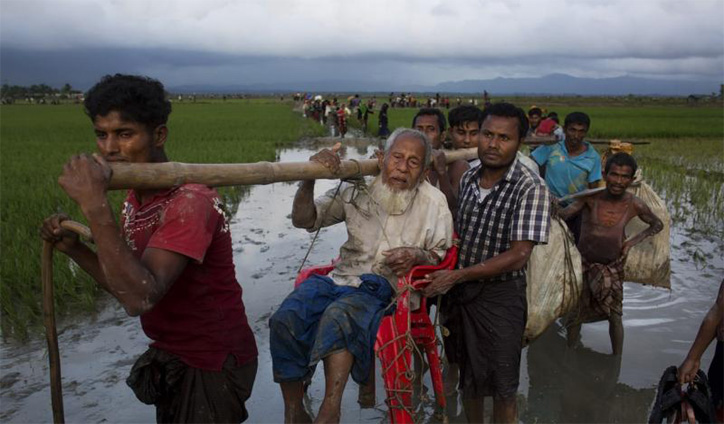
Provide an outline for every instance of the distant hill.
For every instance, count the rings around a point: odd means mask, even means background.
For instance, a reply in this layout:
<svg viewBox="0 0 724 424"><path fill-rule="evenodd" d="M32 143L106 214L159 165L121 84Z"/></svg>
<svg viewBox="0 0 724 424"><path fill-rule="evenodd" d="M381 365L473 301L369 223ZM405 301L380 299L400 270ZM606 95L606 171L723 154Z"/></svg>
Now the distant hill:
<svg viewBox="0 0 724 424"><path fill-rule="evenodd" d="M578 95L654 95L683 96L691 94L709 94L713 92L718 93L720 81L684 81L649 79L626 76L610 78L579 78L563 74L552 74L537 78L498 78L486 80L469 80L453 82L443 82L435 86L436 91L465 93L486 91L497 94L529 94Z"/></svg>
<svg viewBox="0 0 724 424"><path fill-rule="evenodd" d="M211 86L203 84L168 87L169 91L177 93L269 93L309 92L340 93L363 92L386 93L390 92L469 93L482 93L483 89L496 96L507 95L634 95L686 96L690 94L709 94L713 92L719 93L721 81L686 81L649 79L626 76L611 78L580 78L562 74L552 74L537 78L500 78L480 80L449 81L430 86L409 84L405 85L393 85L389 83L376 81L329 80L274 83L267 84Z"/></svg>
<svg viewBox="0 0 724 424"><path fill-rule="evenodd" d="M168 91L175 93L259 93L263 94L301 92L340 93L384 93L405 91L416 92L430 91L434 88L418 85L410 85L400 86L382 82L347 80L321 80L317 81L286 82L248 85L240 85L231 84L214 86L203 84L197 84L169 87Z"/></svg>

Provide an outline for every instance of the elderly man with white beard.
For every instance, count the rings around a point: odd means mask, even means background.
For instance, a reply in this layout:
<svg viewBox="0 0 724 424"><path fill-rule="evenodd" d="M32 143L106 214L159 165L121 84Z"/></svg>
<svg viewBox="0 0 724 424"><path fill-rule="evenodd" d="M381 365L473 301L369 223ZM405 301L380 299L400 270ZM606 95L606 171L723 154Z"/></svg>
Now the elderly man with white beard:
<svg viewBox="0 0 724 424"><path fill-rule="evenodd" d="M438 263L452 244L453 224L445 196L426 181L424 176L432 154L429 140L419 130L397 129L387 140L384 153L376 153L381 173L372 180L359 183L343 182L338 192L335 188L314 201L314 180L301 182L294 200L292 218L294 226L312 231L345 221L349 237L340 249L339 259L329 276L312 276L296 288L284 301L270 320L270 345L273 363L274 380L280 384L285 406L285 422L312 422L303 406L303 384L319 361L323 361L325 374L325 396L315 422L339 422L342 394L350 373L357 383L364 385L374 364L373 345L382 316L393 298L397 278L407 273L413 266ZM310 158L336 172L339 168L340 160L335 150L324 149Z"/></svg>

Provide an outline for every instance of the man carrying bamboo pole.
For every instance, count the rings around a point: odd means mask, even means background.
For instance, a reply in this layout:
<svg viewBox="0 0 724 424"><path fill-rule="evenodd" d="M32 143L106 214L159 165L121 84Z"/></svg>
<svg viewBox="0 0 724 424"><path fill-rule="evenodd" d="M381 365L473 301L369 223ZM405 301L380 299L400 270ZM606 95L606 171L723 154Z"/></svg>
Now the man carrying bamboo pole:
<svg viewBox="0 0 724 424"><path fill-rule="evenodd" d="M430 141L433 152L433 165L429 170L426 177L428 182L442 191L446 198L452 211L456 202L456 194L448 171L449 167L446 163L445 157L440 150L443 146L443 142L446 125L446 119L442 111L436 108L421 108L412 120L412 127L417 130L424 133ZM454 169L460 170L460 164L453 166ZM458 178L465 170L465 169L458 173Z"/></svg>
<svg viewBox="0 0 724 424"><path fill-rule="evenodd" d="M540 167L540 175L544 177L547 185L553 195L558 198L577 193L589 188L594 188L598 186L602 178L601 169L601 157L590 143L584 140L590 127L591 122L589 116L582 112L573 112L566 116L564 123L565 140L552 145L545 145L537 147L530 155ZM579 240L581 223L579 216L574 216L566 222L574 236L576 244ZM567 203L560 206L567 206Z"/></svg>
<svg viewBox="0 0 724 424"><path fill-rule="evenodd" d="M344 183L314 201L314 180L303 181L295 196L291 218L295 227L313 231L342 222L347 225L348 239L340 249L340 257L329 277L314 275L298 286L283 302L270 320L270 345L273 363L274 380L280 384L285 406L285 422L312 422L303 407L303 384L318 362L323 361L326 381L325 396L316 419L318 423L339 422L342 394L350 373L357 383L365 384L374 363L373 345L381 319L394 294L393 284L415 265L438 263L452 243L452 218L443 195L432 187L423 177L431 156L431 146L425 135L415 130L397 129L387 140L384 152L377 155L381 174L370 182ZM324 149L310 158L335 172L341 165L335 150Z"/></svg>
<svg viewBox="0 0 724 424"><path fill-rule="evenodd" d="M93 125L99 154L74 156L65 166L59 181L62 188L80 207L89 224L97 248L95 252L59 226L67 215L53 215L45 221L41 230L43 238L54 243L54 247L68 255L120 302L130 316L139 316L144 332L152 341L150 348L135 362L127 382L141 402L156 405L157 422L242 422L248 417L244 403L251 393L257 369L257 350L254 336L247 322L241 288L235 277L229 229L218 193L206 186L187 184L164 190L129 190L122 210L120 228L116 223L106 194L111 174L109 162L151 163L168 161L164 149L168 132L166 123L172 108L159 81L143 77L117 74L105 77L88 92L84 105Z"/></svg>

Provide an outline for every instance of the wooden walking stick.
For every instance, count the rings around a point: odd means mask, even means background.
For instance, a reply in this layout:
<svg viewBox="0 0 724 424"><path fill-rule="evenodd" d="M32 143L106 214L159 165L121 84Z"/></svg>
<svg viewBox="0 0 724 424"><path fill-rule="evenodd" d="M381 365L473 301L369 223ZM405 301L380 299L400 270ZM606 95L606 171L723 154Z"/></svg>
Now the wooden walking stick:
<svg viewBox="0 0 724 424"><path fill-rule="evenodd" d="M48 351L50 371L50 383L53 418L54 423L61 424L65 423L63 403L60 358L54 307L53 276L53 242L43 241L41 264L41 272L44 322L48 347ZM90 230L81 224L71 221L63 221L60 227L74 232L88 239L92 238Z"/></svg>

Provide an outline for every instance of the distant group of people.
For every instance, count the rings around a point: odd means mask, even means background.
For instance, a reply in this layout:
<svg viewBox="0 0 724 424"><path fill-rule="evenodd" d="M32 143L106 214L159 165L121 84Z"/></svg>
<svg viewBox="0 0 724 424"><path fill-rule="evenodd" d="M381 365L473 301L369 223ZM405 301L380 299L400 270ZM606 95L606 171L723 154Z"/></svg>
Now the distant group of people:
<svg viewBox="0 0 724 424"><path fill-rule="evenodd" d="M393 91L388 95L388 104L393 108L405 108L409 107L414 108L420 107L435 108L435 107L449 109L451 106L456 107L462 106L465 102L462 98L458 96L452 102L450 96L442 96L439 92L433 96L423 99L419 99L411 93L406 93L402 92L396 95ZM491 102L487 91L483 92L483 106L488 106ZM473 106L479 106L478 98L470 98L467 103Z"/></svg>
<svg viewBox="0 0 724 424"><path fill-rule="evenodd" d="M363 133L368 132L369 116L375 114L374 110L377 102L376 96L364 102L357 93L347 99L347 103L339 103L337 97L330 99L323 99L321 95L305 98L302 107L303 116L307 117L323 125L331 127L335 135L344 137L348 131L348 120L350 116L355 116L361 127ZM380 116L378 133L381 137L389 134L387 115L388 104L383 104Z"/></svg>
<svg viewBox="0 0 724 424"><path fill-rule="evenodd" d="M580 217L579 240L591 289L589 305L611 322L614 353L620 355L619 329L622 296L617 281L618 263L632 247L661 229L661 221L638 199L626 191L636 172L636 162L624 152L609 157L601 172L600 158L584 139L591 122L585 113L569 113L564 123L565 140L536 148L527 166L518 154L531 125L526 112L510 103L492 103L483 111L471 104L450 109L447 120L438 108L420 109L409 127L394 130L377 156L379 176L345 183L315 199L315 180L301 181L294 198L291 217L294 226L311 232L344 222L348 237L329 276L312 275L285 297L269 321L273 378L281 387L285 422L312 422L303 404L304 386L320 361L325 368L325 397L314 422L340 422L343 390L349 377L364 385L374 366L373 343L382 318L395 298L395 281L417 265L437 265L459 236L458 267L428 274L422 296L443 296L441 315L449 334L444 338L446 354L457 371L468 422L484 422L483 397L492 396L495 422L517 422L517 393L523 335L527 317L526 265L534 246L547 243L555 200L605 180L605 190L560 206L563 218ZM235 277L228 221L215 189L188 183L166 190L129 190L117 225L107 198L112 162L151 163L166 162L167 120L172 108L160 82L144 77L117 75L105 77L89 91L84 106L94 128L99 155L75 155L65 167L58 183L79 206L91 228L97 250L92 250L61 225L69 216L55 214L44 222L40 235L70 257L139 320L152 344L134 365L127 382L141 402L156 405L158 422L243 422L248 416L245 403L252 391L257 373L257 345L246 317L241 288ZM452 148L478 147L477 160L448 163L441 149L448 121ZM722 307L711 312L696 351L687 359L683 381L690 378L703 344L710 342ZM341 166L336 147L315 153L310 159L336 173ZM650 225L648 229L627 239L622 227L636 215ZM310 99L312 119L323 119L324 108L322 99ZM349 108L359 111L361 104L352 97Z"/></svg>
<svg viewBox="0 0 724 424"><path fill-rule="evenodd" d="M553 137L558 141L563 141L565 138L564 128L560 126L560 122L557 113L552 111L546 113L540 107L533 106L528 111L528 118L530 123L530 127L528 131L527 138L544 137Z"/></svg>

